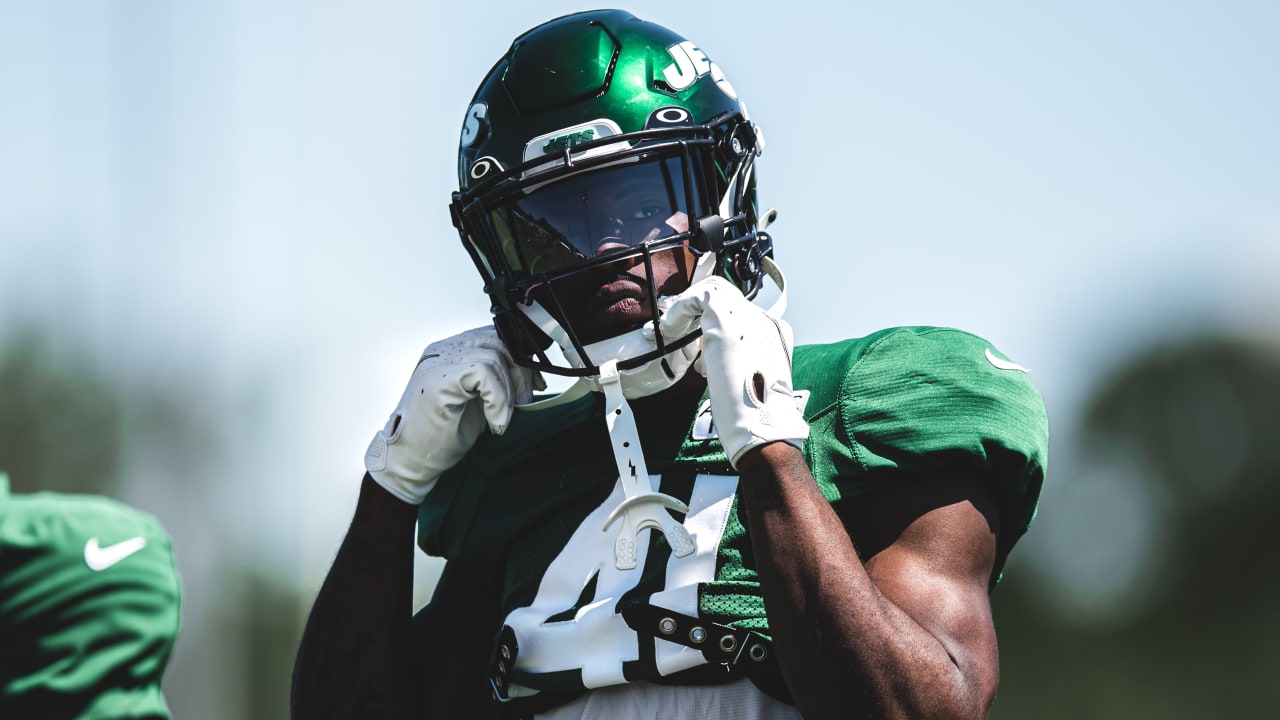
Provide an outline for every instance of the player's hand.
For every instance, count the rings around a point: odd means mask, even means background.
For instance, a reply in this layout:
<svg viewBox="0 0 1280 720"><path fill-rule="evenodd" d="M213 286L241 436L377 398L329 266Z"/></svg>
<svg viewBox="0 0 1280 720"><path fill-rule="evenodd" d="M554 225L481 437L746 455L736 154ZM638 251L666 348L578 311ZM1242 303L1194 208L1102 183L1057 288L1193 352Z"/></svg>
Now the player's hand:
<svg viewBox="0 0 1280 720"><path fill-rule="evenodd" d="M365 455L365 466L372 478L392 494L411 504L421 504L441 475L463 458L487 425L496 434L502 434L510 422L516 403L528 402L534 389L544 388L541 377L536 371L514 365L509 351L492 326L474 329L432 344L424 350L399 403L385 427L376 433Z"/></svg>
<svg viewBox="0 0 1280 720"><path fill-rule="evenodd" d="M702 357L695 367L707 377L713 420L721 443L735 469L743 454L755 447L775 441L785 441L799 448L808 434L808 426L792 392L791 362L793 341L789 325L748 300L733 284L723 278L713 276L695 284L675 298L662 319L660 328L664 336L677 337L699 320L702 332Z"/></svg>

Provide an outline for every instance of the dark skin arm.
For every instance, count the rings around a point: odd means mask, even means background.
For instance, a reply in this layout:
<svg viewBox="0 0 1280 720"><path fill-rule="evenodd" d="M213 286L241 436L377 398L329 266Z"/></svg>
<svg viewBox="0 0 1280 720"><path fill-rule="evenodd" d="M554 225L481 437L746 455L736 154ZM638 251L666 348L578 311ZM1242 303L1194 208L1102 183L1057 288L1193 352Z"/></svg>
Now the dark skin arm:
<svg viewBox="0 0 1280 720"><path fill-rule="evenodd" d="M497 604L479 581L453 566L447 567L429 604L415 617L412 612L413 538L418 508L390 495L366 474L352 524L312 608L296 658L291 699L292 716L300 720L323 719L482 718L491 710L483 687Z"/></svg>
<svg viewBox="0 0 1280 720"><path fill-rule="evenodd" d="M951 479L908 483L875 496L863 505L846 528L819 490L799 450L784 443L771 443L749 451L740 461L740 501L746 513L780 666L793 698L806 718L986 718L998 683L998 654L987 584L994 564L997 524L992 492L976 481Z"/></svg>
<svg viewBox="0 0 1280 720"><path fill-rule="evenodd" d="M497 717L499 706L490 699L489 676L489 654L493 644L495 631L501 625L498 598L475 576L451 562L447 566L436 586L431 602L414 615L412 633L413 654L417 663L413 680L419 711L415 718L447 718L453 720L484 720Z"/></svg>
<svg viewBox="0 0 1280 720"><path fill-rule="evenodd" d="M413 533L418 509L389 494L365 475L353 521L312 608L295 661L291 700L292 716L299 719L326 718L412 718L413 701L409 692Z"/></svg>

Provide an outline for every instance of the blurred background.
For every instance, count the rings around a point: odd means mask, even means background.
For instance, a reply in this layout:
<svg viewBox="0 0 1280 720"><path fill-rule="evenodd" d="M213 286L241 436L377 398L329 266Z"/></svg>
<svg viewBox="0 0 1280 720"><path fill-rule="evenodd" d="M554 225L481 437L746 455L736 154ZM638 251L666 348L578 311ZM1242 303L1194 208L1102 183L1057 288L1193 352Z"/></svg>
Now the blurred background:
<svg viewBox="0 0 1280 720"><path fill-rule="evenodd" d="M1050 411L1053 457L1039 515L994 594L1004 679L992 718L1256 717L1280 702L1280 613L1274 520L1280 490L1280 5L1266 1L977 2L716 4L645 0L628 9L687 35L722 67L769 138L760 166L763 203L781 210L773 231L792 289L788 316L802 342L826 342L898 324L953 325L981 334L1032 372ZM291 662L304 617L351 517L367 442L394 406L422 345L488 321L487 300L447 217L461 118L477 82L519 31L583 6L575 3L246 0L223 2L0 0L0 462L17 491L51 489L112 494L160 517L173 535L184 582L184 627L166 685L177 718L285 718ZM437 566L421 560L418 597L428 594Z"/></svg>

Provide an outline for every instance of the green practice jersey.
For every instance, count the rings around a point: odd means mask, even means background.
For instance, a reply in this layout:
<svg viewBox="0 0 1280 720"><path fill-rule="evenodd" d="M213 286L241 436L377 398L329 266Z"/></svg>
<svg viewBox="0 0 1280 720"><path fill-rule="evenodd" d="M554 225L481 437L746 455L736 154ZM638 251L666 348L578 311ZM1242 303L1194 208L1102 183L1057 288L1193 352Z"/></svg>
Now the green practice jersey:
<svg viewBox="0 0 1280 720"><path fill-rule="evenodd" d="M636 411L646 462L654 487L688 504L688 514L678 515L694 541L695 552L676 558L661 532L645 530L634 569L619 569L614 562L615 525L605 530L608 518L624 499L598 394L538 411L517 411L504 436L483 435L464 461L444 476L420 510L419 543L426 552L460 563L486 579L501 596L503 616L494 625L510 627L520 648L511 678L513 696L542 690L576 690L671 675L709 662L698 650L632 630L619 614L639 603L731 627L770 635L749 538L737 501L737 478L718 442L706 398L660 424ZM822 492L843 519L876 488L923 478L982 477L996 490L1001 512L994 586L1008 552L1032 521L1047 462L1047 422L1042 399L1023 370L976 336L945 328L898 328L834 344L796 348L792 380L811 430L803 453Z"/></svg>
<svg viewBox="0 0 1280 720"><path fill-rule="evenodd" d="M9 495L7 478L0 473L0 718L80 718L85 719L170 718L160 682L179 627L179 585L169 539L157 519L104 497L50 493Z"/></svg>

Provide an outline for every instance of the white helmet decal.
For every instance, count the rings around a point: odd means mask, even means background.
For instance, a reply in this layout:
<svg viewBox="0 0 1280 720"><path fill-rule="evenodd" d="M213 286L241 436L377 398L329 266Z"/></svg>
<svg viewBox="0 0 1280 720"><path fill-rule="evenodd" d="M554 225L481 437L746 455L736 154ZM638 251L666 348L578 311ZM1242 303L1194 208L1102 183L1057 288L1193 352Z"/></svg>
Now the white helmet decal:
<svg viewBox="0 0 1280 720"><path fill-rule="evenodd" d="M488 110L487 104L483 102L477 102L471 106L467 112L461 134L460 145L465 148L470 146L479 139L487 122L486 118Z"/></svg>
<svg viewBox="0 0 1280 720"><path fill-rule="evenodd" d="M672 89L679 91L686 89L702 76L710 74L717 86L731 99L737 100L737 95L719 67L708 59L706 55L690 41L687 40L666 48L674 62L663 69L663 78Z"/></svg>

